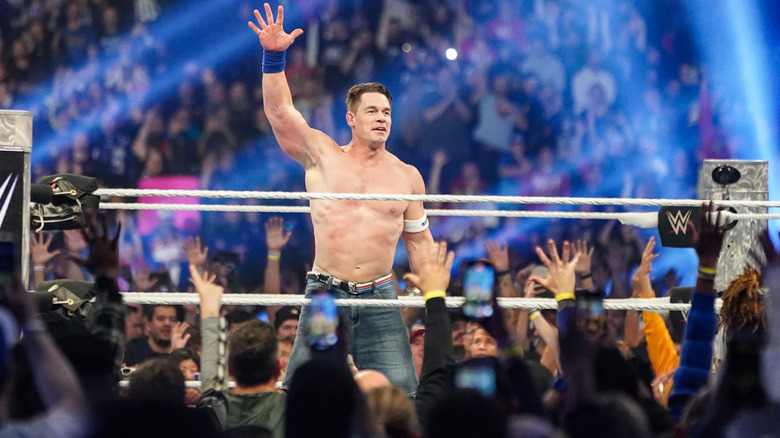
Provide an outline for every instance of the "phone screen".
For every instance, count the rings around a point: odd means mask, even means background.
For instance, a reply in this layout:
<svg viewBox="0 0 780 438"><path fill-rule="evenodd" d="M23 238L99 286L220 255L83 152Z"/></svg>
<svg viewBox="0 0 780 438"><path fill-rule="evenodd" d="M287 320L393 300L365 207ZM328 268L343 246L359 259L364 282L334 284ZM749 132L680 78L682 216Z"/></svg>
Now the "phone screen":
<svg viewBox="0 0 780 438"><path fill-rule="evenodd" d="M466 301L464 305L463 311L465 315L474 318L487 318L493 314L492 300L493 290L495 282L495 270L491 265L481 262L473 262L469 264L463 279L463 288Z"/></svg>
<svg viewBox="0 0 780 438"><path fill-rule="evenodd" d="M576 298L577 320L580 329L588 333L602 333L606 328L606 318L603 305L604 293L600 291L592 291L583 290L577 291Z"/></svg>
<svg viewBox="0 0 780 438"><path fill-rule="evenodd" d="M311 300L307 310L311 313L309 320L307 336L307 340L310 346L318 350L326 350L335 345L338 340L337 330L338 328L338 309L333 294L327 291L319 291L311 296Z"/></svg>
<svg viewBox="0 0 780 438"><path fill-rule="evenodd" d="M495 393L496 387L495 367L492 361L488 361L477 359L473 359L459 365L456 369L454 377L455 386L459 388L470 389L476 389L486 396L491 396Z"/></svg>

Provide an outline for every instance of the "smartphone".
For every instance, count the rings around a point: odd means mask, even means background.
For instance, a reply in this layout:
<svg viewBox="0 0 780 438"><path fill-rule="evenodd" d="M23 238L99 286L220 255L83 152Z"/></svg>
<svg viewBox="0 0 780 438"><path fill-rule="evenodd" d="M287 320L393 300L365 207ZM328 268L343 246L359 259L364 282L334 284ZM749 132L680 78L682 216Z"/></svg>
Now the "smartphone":
<svg viewBox="0 0 780 438"><path fill-rule="evenodd" d="M333 294L327 291L318 291L312 295L307 310L310 314L307 336L308 344L313 348L319 350L326 350L335 345L338 340L338 308Z"/></svg>
<svg viewBox="0 0 780 438"><path fill-rule="evenodd" d="M456 387L466 389L475 389L488 397L494 395L496 390L495 358L474 358L460 364L456 368L454 376L454 383Z"/></svg>
<svg viewBox="0 0 780 438"><path fill-rule="evenodd" d="M480 261L473 261L468 264L463 279L462 285L465 298L465 303L463 309L464 314L469 317L479 319L490 317L493 313L492 299L495 282L495 269L488 263Z"/></svg>
<svg viewBox="0 0 780 438"><path fill-rule="evenodd" d="M13 287L14 279L15 249L15 245L14 242L8 241L0 241L0 290L4 296L10 288Z"/></svg>
<svg viewBox="0 0 780 438"><path fill-rule="evenodd" d="M582 289L576 292L576 317L578 328L586 333L594 334L603 333L606 329L606 316L604 310L603 300L605 295L603 291L594 291Z"/></svg>

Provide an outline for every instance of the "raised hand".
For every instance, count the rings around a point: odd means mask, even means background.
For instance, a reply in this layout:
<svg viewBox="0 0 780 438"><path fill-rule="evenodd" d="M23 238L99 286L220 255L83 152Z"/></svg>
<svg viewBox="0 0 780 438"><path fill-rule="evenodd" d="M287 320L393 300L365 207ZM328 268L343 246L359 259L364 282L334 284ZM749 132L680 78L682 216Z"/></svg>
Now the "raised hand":
<svg viewBox="0 0 780 438"><path fill-rule="evenodd" d="M209 248L202 245L200 237L189 237L185 242L183 248L186 254L187 258L189 264L200 267L204 266L208 258L208 254Z"/></svg>
<svg viewBox="0 0 780 438"><path fill-rule="evenodd" d="M575 268L575 273L578 275L586 275L591 273L591 266L592 258L595 247L589 247L587 242L583 239L579 239L574 242L574 247L575 253L580 253L580 257L577 264Z"/></svg>
<svg viewBox="0 0 780 438"><path fill-rule="evenodd" d="M53 235L49 233L46 234L42 233L32 233L31 231L30 248L31 257L33 265L42 266L46 265L51 259L60 254L60 250L50 251L49 250L53 237Z"/></svg>
<svg viewBox="0 0 780 438"><path fill-rule="evenodd" d="M710 267L715 267L721 251L724 234L728 225L722 222L721 212L724 208L719 206L716 210L712 201L707 204L702 205L702 213L701 229L697 230L695 225L689 221L687 226L691 231L692 239L694 243L694 247L700 260L700 265ZM713 217L715 218L714 224Z"/></svg>
<svg viewBox="0 0 780 438"><path fill-rule="evenodd" d="M535 250L541 261L548 270L548 274L547 278L543 278L536 276L531 276L528 281L533 281L543 286L557 295L563 293L573 293L575 289L575 268L579 260L581 253L575 252L574 256L567 262L559 256L554 240L548 240L549 259L540 246L536 246ZM564 241L563 246L563 254L568 255L570 251L570 245L568 241Z"/></svg>
<svg viewBox="0 0 780 438"><path fill-rule="evenodd" d="M196 266L190 264L189 268L191 276L190 280L199 296L200 300L201 317L204 318L208 317L219 316L224 288L214 282L217 276L212 273L206 273L202 276L198 271Z"/></svg>
<svg viewBox="0 0 780 438"><path fill-rule="evenodd" d="M440 242L428 246L427 253L421 259L419 274L408 273L403 276L404 280L410 283L425 293L435 291L445 291L449 283L454 256L453 251L447 252L447 242Z"/></svg>
<svg viewBox="0 0 780 438"><path fill-rule="evenodd" d="M258 10L253 11L259 27L252 22L248 22L249 27L256 33L263 48L268 51L285 51L292 44L295 39L303 33L302 29L298 28L294 30L289 34L284 31L283 26L284 13L282 5L278 6L277 18L274 22L272 10L269 4L265 2L264 7L266 15L265 21Z"/></svg>
<svg viewBox="0 0 780 438"><path fill-rule="evenodd" d="M648 241L643 252L640 264L632 278L634 293L644 297L652 297L654 294L650 285L650 280L649 275L652 269L652 262L660 256L654 253L655 241L654 237L651 237Z"/></svg>
<svg viewBox="0 0 780 438"><path fill-rule="evenodd" d="M89 270L94 276L106 276L112 278L117 278L119 271L119 264L118 241L121 230L121 223L117 224L115 235L111 238L109 231L106 215L101 214L97 216L93 213L86 216L87 222L86 227L81 230L81 236L86 245L89 249L89 254L85 260L73 254L69 255L71 260ZM98 226L98 216L100 224Z"/></svg>
<svg viewBox="0 0 780 438"><path fill-rule="evenodd" d="M284 220L280 217L271 217L265 222L266 241L267 247L269 251L280 252L288 242L292 233L291 231L285 231L284 226Z"/></svg>
<svg viewBox="0 0 780 438"><path fill-rule="evenodd" d="M187 343L191 337L191 333L186 333L190 326L187 322L179 322L172 328L171 346L173 350L184 348L186 347Z"/></svg>
<svg viewBox="0 0 780 438"><path fill-rule="evenodd" d="M66 247L69 253L74 255L82 253L88 246L87 242L85 240L81 231L77 229L73 229L71 230L63 230L63 235L64 233ZM87 222L86 227L89 227L92 222L90 218L86 218Z"/></svg>
<svg viewBox="0 0 780 438"><path fill-rule="evenodd" d="M507 244L505 242L503 246L496 241L491 239L487 239L486 242L483 242L483 246L487 252L489 257L489 260L494 267L496 271L509 271L509 257Z"/></svg>

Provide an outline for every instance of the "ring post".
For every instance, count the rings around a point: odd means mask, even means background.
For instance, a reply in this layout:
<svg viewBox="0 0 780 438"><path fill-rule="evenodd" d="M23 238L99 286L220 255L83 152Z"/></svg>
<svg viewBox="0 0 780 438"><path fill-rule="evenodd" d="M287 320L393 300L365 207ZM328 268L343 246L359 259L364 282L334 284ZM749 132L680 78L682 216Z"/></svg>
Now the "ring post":
<svg viewBox="0 0 780 438"><path fill-rule="evenodd" d="M14 257L14 273L20 276L23 285L27 289L29 280L29 225L30 217L29 210L31 167L32 133L32 115L29 111L7 110L0 110L0 241L13 242L15 250Z"/></svg>
<svg viewBox="0 0 780 438"><path fill-rule="evenodd" d="M733 200L768 201L768 161L730 160L704 160L698 176L698 199L712 199L717 206L717 201L726 199ZM761 253L756 236L767 227L767 220L745 220L737 222L736 226L725 233L723 244L717 267L718 272L715 281L715 289L722 292L733 279L740 275L751 260L749 252L753 249ZM764 214L769 211L766 207L738 207L736 213L741 214Z"/></svg>

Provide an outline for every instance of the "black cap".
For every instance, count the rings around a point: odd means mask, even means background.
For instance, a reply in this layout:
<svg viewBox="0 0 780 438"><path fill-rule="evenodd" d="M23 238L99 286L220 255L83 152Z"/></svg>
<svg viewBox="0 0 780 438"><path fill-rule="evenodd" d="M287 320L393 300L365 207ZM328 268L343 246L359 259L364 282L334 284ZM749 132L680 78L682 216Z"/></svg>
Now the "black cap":
<svg viewBox="0 0 780 438"><path fill-rule="evenodd" d="M284 306L277 311L275 315L274 323L275 331L286 321L292 319L298 320L300 317L300 310L296 307L288 306Z"/></svg>

